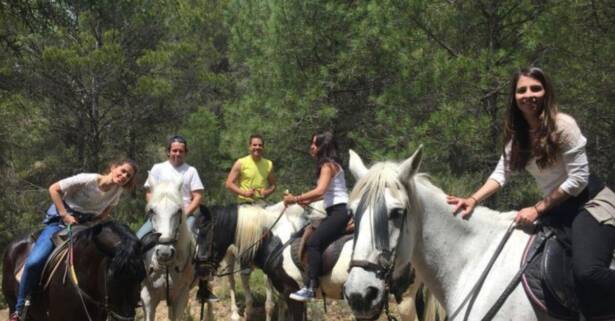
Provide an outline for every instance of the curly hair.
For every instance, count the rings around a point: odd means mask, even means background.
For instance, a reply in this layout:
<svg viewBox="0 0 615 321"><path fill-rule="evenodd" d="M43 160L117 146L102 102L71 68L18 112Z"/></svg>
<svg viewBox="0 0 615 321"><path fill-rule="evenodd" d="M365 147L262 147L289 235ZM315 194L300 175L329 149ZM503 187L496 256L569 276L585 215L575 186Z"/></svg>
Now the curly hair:
<svg viewBox="0 0 615 321"><path fill-rule="evenodd" d="M541 69L536 67L532 67L527 69L523 69L514 73L511 83L509 101L509 106L505 120L503 140L503 148L505 149L508 143L511 143L510 159L508 161L510 170L515 171L523 170L526 166L531 157L535 157L538 168L545 168L555 163L558 157L560 150L560 136L557 131L556 118L558 111L553 88L551 81ZM540 82L545 90L545 95L541 106L539 115L540 125L534 135L530 135L530 128L518 106L515 96L518 81L521 76L529 77ZM507 155L504 151L503 155Z"/></svg>

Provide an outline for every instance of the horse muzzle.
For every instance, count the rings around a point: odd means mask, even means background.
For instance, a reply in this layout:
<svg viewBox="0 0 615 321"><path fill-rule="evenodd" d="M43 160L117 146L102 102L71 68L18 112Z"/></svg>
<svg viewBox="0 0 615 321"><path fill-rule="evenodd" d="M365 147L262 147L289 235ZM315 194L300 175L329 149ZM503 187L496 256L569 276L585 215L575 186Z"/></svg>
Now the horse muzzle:
<svg viewBox="0 0 615 321"><path fill-rule="evenodd" d="M354 315L357 320L375 320L380 316L385 302L388 298L385 293L384 288L384 281L375 277L375 273L366 271L360 268L352 268L344 287L344 296L351 308Z"/></svg>
<svg viewBox="0 0 615 321"><path fill-rule="evenodd" d="M159 262L164 263L172 261L175 257L176 254L176 250L174 246L170 245L159 245L155 247L154 253L156 257Z"/></svg>

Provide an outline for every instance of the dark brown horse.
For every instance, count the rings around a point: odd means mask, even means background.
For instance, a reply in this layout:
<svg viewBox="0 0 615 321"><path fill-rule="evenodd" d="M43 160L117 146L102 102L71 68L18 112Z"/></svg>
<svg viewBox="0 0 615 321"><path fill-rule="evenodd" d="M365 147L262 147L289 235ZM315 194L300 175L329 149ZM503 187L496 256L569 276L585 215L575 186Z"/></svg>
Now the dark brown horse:
<svg viewBox="0 0 615 321"><path fill-rule="evenodd" d="M67 259L62 261L45 289L34 290L31 299L32 304L27 312L26 321L64 321L79 320L104 321L109 316L112 320L123 321L133 320L145 271L143 263L143 254L154 245L158 235L139 241L127 226L112 222L105 222L76 233L73 237L72 248L74 269L76 273L78 282L71 281ZM15 240L9 244L4 255L2 290L12 313L16 302L18 283L15 277L15 271L25 260L33 244L29 237Z"/></svg>

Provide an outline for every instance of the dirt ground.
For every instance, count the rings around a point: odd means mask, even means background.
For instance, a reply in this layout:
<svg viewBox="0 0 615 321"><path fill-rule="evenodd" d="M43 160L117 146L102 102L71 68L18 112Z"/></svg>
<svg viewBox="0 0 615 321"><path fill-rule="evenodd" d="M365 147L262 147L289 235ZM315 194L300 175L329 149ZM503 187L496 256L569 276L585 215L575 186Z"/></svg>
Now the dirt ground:
<svg viewBox="0 0 615 321"><path fill-rule="evenodd" d="M317 300L308 304L308 320L346 321L354 320L351 310L344 301L331 300L327 300L327 311L325 312L322 300ZM214 318L218 320L230 320L231 310L230 303L230 299L228 295L228 281L225 279L216 279L212 284L213 291L222 299L213 305L214 313ZM265 321L264 294L264 290L253 285L255 292L255 310L254 315L250 316L249 320L241 319L247 321ZM200 316L200 304L195 299L196 289L193 289L190 299L189 306L189 315L185 320L199 320ZM158 307L156 321L168 320L166 310L166 306L163 301ZM240 314L243 316L244 303L243 294L239 292L238 299ZM396 317L399 319L396 309L395 303L391 302L391 309ZM386 316L383 314L377 321L387 321ZM137 320L142 320L142 314L139 310ZM240 287L238 283L237 287Z"/></svg>
<svg viewBox="0 0 615 321"><path fill-rule="evenodd" d="M315 320L340 321L349 321L353 320L352 314L350 309L344 301L327 300L327 310L325 314L323 300L317 300L308 304L308 320ZM220 302L214 303L214 319L219 320L230 320L231 311L228 293L228 281L225 279L218 279L212 282L213 291L221 298ZM251 316L249 321L265 321L264 296L264 289L260 289L257 285L253 285L255 292L255 314ZM184 319L187 321L197 321L200 317L200 304L194 299L196 294L196 289L192 289L191 298L189 305L189 315ZM168 320L166 303L162 302L157 308L156 321L163 321ZM240 306L240 314L243 314L244 302L242 293L238 293L238 299ZM8 309L4 309L0 311L0 320L8 320ZM144 316L140 307L137 311L137 316L136 321L142 321ZM386 321L386 317L382 314L378 321ZM392 302L392 311L396 311Z"/></svg>

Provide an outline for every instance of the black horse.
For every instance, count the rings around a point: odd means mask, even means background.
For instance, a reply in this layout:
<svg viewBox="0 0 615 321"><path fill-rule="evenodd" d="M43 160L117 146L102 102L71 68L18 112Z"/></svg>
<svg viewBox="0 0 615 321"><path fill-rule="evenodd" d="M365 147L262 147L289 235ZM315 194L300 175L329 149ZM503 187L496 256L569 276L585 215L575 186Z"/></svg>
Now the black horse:
<svg viewBox="0 0 615 321"><path fill-rule="evenodd" d="M129 321L134 319L142 282L145 277L145 269L143 263L143 254L156 243L158 234L141 241L124 225L109 221L91 227L74 234L72 244L73 267L77 277L77 283L71 280L71 269L66 258L60 262L47 287L33 291L31 299L32 304L27 312L26 321L67 321L76 320L104 321L109 316L112 320ZM25 260L33 244L30 236L11 241L4 255L2 290L12 314L16 302L18 283L14 273Z"/></svg>

